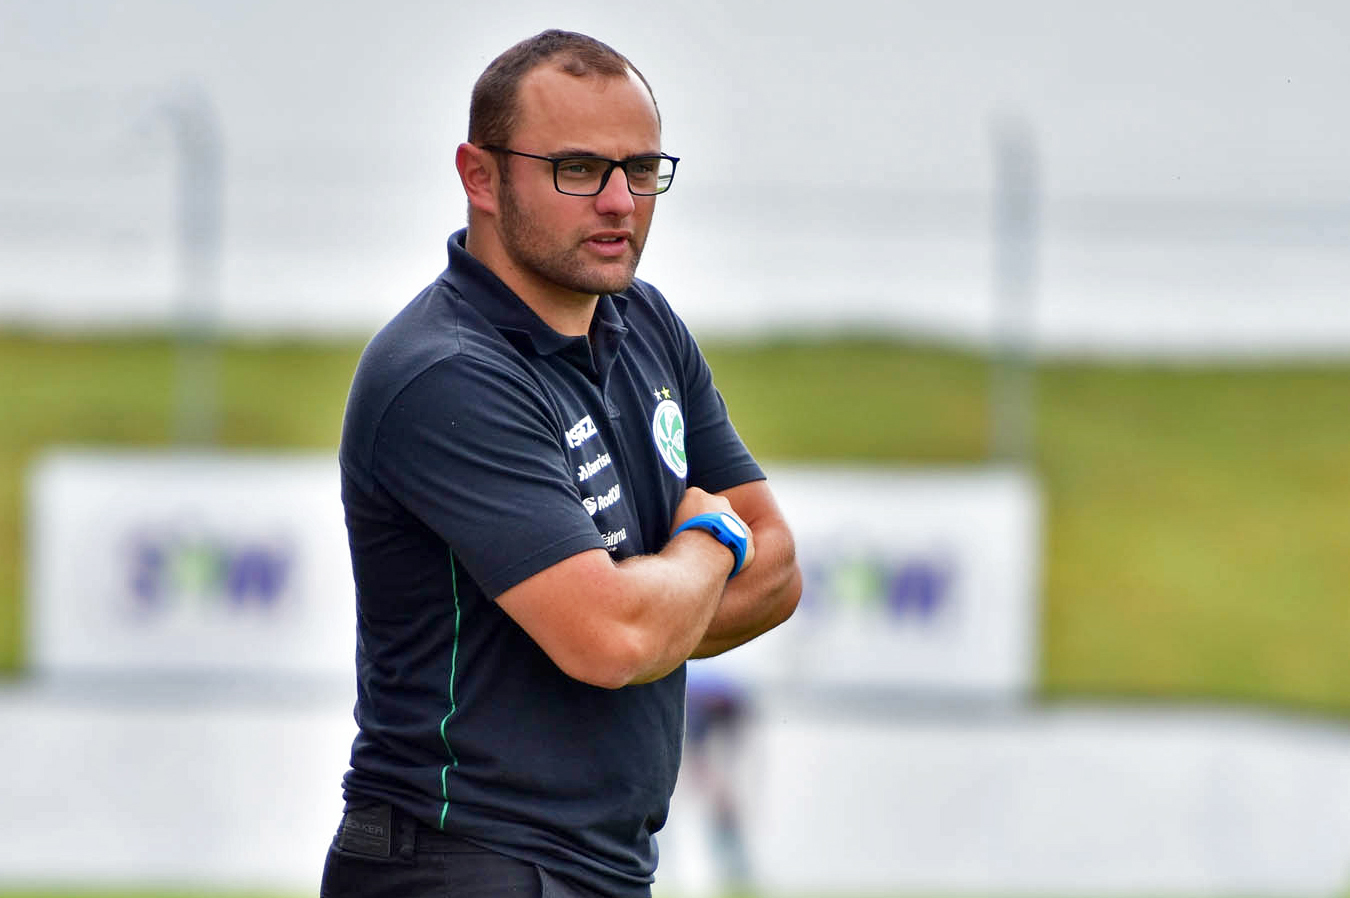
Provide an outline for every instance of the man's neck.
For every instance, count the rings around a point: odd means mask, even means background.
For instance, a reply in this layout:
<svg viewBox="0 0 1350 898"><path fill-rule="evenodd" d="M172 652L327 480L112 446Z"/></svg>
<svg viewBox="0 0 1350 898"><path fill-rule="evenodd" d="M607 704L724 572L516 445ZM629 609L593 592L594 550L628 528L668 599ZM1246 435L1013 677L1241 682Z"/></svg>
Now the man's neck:
<svg viewBox="0 0 1350 898"><path fill-rule="evenodd" d="M548 326L563 336L588 336L598 302L598 296L581 294L564 290L544 281L517 266L501 249L500 244L489 240L474 241L474 228L470 227L465 242L465 249L481 263L490 270L528 306Z"/></svg>

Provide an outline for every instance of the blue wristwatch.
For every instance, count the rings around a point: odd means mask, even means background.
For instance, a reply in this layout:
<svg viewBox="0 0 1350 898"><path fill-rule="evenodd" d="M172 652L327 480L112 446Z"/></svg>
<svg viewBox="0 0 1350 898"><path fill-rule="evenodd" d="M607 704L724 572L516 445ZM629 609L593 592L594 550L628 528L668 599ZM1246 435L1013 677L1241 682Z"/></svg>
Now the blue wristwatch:
<svg viewBox="0 0 1350 898"><path fill-rule="evenodd" d="M700 529L710 534L719 542L732 551L735 561L728 578L734 577L742 568L747 548L748 534L744 524L733 515L721 512L696 515L687 520L676 529L671 537L689 529Z"/></svg>

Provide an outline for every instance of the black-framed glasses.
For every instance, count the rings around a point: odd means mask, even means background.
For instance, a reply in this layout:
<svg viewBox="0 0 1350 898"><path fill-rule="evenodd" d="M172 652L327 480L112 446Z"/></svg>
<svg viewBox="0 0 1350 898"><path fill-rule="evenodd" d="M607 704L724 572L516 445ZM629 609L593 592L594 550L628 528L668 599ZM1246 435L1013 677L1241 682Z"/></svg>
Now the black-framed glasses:
<svg viewBox="0 0 1350 898"><path fill-rule="evenodd" d="M615 168L623 168L630 193L642 196L658 195L667 191L672 183L678 158L664 154L631 157L627 159L619 160L596 156L545 156L517 151L495 145L484 145L482 149L545 161L552 163L555 189L561 193L574 196L595 196L604 190Z"/></svg>

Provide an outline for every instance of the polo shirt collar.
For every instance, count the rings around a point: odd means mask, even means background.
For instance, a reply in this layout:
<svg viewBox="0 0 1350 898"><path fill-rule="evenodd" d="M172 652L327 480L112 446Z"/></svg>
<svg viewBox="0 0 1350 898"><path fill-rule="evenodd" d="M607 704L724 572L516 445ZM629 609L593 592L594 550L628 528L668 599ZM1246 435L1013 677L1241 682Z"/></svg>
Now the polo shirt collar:
<svg viewBox="0 0 1350 898"><path fill-rule="evenodd" d="M467 229L461 229L450 236L448 243L449 264L439 279L455 289L461 297L475 307L491 324L510 338L517 337L526 342L541 356L561 353L570 360L592 369L602 378L607 375L627 331L623 313L627 304L627 297L604 295L599 297L593 325L597 358L593 358L589 339L560 334L548 325L489 269L467 251L465 244Z"/></svg>
<svg viewBox="0 0 1350 898"><path fill-rule="evenodd" d="M606 381L628 330L624 316L626 309L628 298L622 294L612 295L600 295L592 326L593 363L601 382Z"/></svg>

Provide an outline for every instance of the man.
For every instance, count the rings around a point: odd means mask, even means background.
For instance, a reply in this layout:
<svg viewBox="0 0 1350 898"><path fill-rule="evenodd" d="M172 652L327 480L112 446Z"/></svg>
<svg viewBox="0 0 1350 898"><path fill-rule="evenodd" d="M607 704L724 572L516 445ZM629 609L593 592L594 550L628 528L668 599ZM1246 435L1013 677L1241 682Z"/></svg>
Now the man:
<svg viewBox="0 0 1350 898"><path fill-rule="evenodd" d="M649 895L657 858L654 835L664 822L680 759L686 659L720 653L775 627L792 613L801 589L791 536L760 470L737 436L694 340L657 291L634 277L658 194L669 187L677 159L661 155L659 114L646 80L614 49L582 35L550 30L515 46L491 63L473 88L468 141L457 148L456 163L468 201L468 228L450 238L448 269L373 339L358 366L345 416L339 461L358 602L358 732L344 784L346 810L324 869L323 895Z"/></svg>

